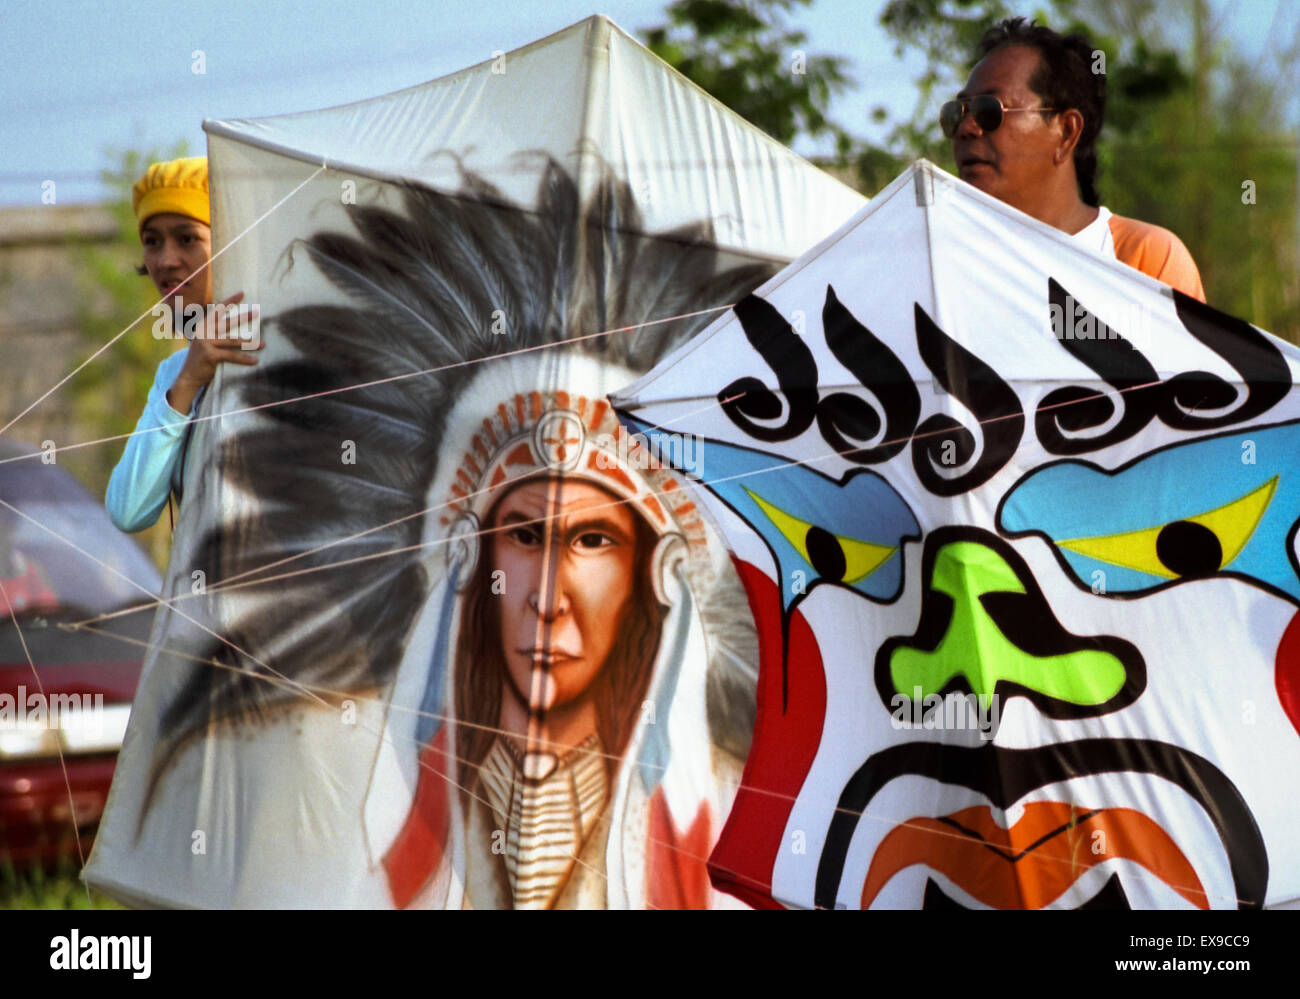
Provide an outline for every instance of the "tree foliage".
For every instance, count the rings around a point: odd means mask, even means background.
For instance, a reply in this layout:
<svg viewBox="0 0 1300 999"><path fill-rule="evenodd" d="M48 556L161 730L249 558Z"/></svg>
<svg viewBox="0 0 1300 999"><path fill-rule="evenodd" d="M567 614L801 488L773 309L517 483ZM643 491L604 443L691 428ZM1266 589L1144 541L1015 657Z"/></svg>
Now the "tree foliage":
<svg viewBox="0 0 1300 999"><path fill-rule="evenodd" d="M1207 0L1171 0L1158 5L1148 0L1055 0L1032 16L1064 33L1081 31L1104 53L1107 78L1107 119L1098 145L1102 201L1113 211L1162 225L1180 235L1199 264L1210 303L1291 339L1300 341L1300 277L1297 273L1297 135L1287 127L1287 98L1294 100L1297 74L1284 72L1300 55L1300 40L1278 69L1250 63L1234 52L1221 22L1215 22ZM952 170L950 144L943 140L937 126L937 104L960 87L971 67L981 33L994 21L1026 10L998 0L889 0L880 17L899 54L919 48L927 64L918 82L918 113L896 126L883 150L861 148L856 157L865 190L878 190L890 156L899 165L923 155Z"/></svg>
<svg viewBox="0 0 1300 999"><path fill-rule="evenodd" d="M798 135L833 139L838 156L846 156L853 144L853 137L827 115L832 98L852 84L845 58L807 53L807 33L787 26L783 17L797 6L808 6L813 0L677 0L666 9L668 23L641 31L648 48L713 96L782 143L790 145Z"/></svg>
<svg viewBox="0 0 1300 999"><path fill-rule="evenodd" d="M1294 340L1300 340L1300 265L1297 261L1297 176L1296 95L1300 87L1300 37L1273 67L1249 62L1233 51L1222 16L1216 20L1207 0L1046 0L1037 8L1019 0L887 0L879 18L899 57L916 51L924 58L915 113L894 123L884 142L874 144L848 134L827 117L831 98L849 83L846 59L823 55L808 58L804 77L789 73L792 54L806 43L804 33L787 25L786 16L811 0L678 0L667 8L668 24L644 33L652 49L729 106L788 145L797 135L834 135L839 163L852 162L859 190L876 193L914 159L922 156L954 171L950 145L936 124L939 104L962 86L973 64L979 37L996 20L1021 13L1064 32L1083 31L1105 56L1108 93L1106 120L1099 144L1099 185L1104 203L1114 211L1165 226L1181 236L1198 262L1211 303ZM876 108L876 120L888 120L888 111Z"/></svg>

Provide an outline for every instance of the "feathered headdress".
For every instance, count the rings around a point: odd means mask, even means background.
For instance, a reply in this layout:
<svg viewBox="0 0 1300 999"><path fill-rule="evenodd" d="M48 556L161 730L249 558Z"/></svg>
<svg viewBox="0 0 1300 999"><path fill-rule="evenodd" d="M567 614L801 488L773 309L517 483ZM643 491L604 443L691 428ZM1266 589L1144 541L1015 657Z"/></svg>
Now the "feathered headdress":
<svg viewBox="0 0 1300 999"><path fill-rule="evenodd" d="M469 379L464 362L497 363L492 358L604 331L616 331L540 352L592 356L638 374L706 324L711 314L662 321L732 303L774 273L775 263L726 254L714 244L709 222L647 235L629 187L606 171L584 205L573 177L554 161L547 162L534 210L511 205L492 185L462 170L462 190L451 195L416 186L400 187L402 212L373 204L347 207L354 233L321 231L290 248L291 267L305 257L349 303L301 305L266 320L295 350L297 357L261 366L239 382L239 406L270 405L255 426L222 440L214 457L225 481L250 501L206 532L196 558L219 596L221 580L242 577L239 598L214 610L227 642L197 652L235 669L193 666L162 714L155 779L179 743L215 721L249 721L302 695L277 677L321 691L375 691L391 683L430 583L420 550L430 506L446 500L429 494L435 474L463 456L442 450L445 421ZM714 650L720 662L754 663L754 641L740 585L733 580L703 613L729 625L731 648ZM743 754L754 710L750 696L710 696L741 744L732 747ZM297 572L291 580L249 584L271 563ZM342 440L355 442L356 462L339 461ZM274 672L253 664L234 648L250 653Z"/></svg>

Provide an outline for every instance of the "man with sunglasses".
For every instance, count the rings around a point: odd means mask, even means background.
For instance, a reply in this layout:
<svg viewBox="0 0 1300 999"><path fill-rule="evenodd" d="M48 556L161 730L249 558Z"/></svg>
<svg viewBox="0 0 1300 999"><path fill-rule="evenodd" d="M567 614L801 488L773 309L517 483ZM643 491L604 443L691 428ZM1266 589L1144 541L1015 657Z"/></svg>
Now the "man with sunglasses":
<svg viewBox="0 0 1300 999"><path fill-rule="evenodd" d="M986 32L979 45L980 58L961 93L941 108L940 123L952 146L960 177L981 190L1046 223L1074 236L1093 250L1115 258L1191 296L1205 300L1199 272L1184 244L1172 232L1154 225L1114 215L1101 205L1095 183L1097 166L1096 141L1104 119L1105 75L1092 72L1094 47L1080 35L1064 36L1018 17L997 23Z"/></svg>

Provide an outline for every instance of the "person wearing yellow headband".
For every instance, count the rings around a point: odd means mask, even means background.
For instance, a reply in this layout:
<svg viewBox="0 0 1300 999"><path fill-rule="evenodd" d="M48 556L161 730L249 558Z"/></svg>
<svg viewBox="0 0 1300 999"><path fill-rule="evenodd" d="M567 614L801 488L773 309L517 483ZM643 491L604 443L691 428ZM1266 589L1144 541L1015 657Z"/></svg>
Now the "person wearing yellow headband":
<svg viewBox="0 0 1300 999"><path fill-rule="evenodd" d="M139 531L155 523L172 491L180 495L185 444L202 395L221 362L255 366L261 343L247 340L257 308L241 309L242 291L215 306L212 301L211 240L207 160L200 156L153 164L133 188L133 205L144 255L140 274L149 276L172 315L172 329L183 330L190 344L160 363L144 411L110 479L105 502L112 521L123 531Z"/></svg>

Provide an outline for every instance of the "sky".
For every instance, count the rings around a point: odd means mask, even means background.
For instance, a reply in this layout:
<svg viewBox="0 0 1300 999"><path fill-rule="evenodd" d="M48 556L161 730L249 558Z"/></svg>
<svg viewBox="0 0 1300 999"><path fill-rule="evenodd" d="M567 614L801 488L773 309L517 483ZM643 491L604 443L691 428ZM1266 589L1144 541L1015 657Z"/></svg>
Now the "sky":
<svg viewBox="0 0 1300 999"><path fill-rule="evenodd" d="M0 205L40 204L43 182L54 179L58 203L96 200L104 195L98 173L111 162L108 150L130 148L169 150L183 138L192 156L206 152L202 119L245 118L337 105L381 94L451 73L544 36L595 13L604 13L630 33L662 23L667 0L281 0L232 0L201 4L100 0L4 0L0 31ZM885 0L818 0L790 18L810 35L808 52L846 56L858 85L834 104L831 115L853 133L879 139L884 130L870 121L871 108L883 104L895 120L910 116L916 100L914 81L924 67L916 54L901 62L877 21ZM1265 58L1279 41L1300 33L1300 0L1211 0L1212 7L1228 20L1234 45L1249 58ZM819 150L802 142L795 147L806 155ZM195 73L196 52L202 52L203 73ZM1018 4L1029 14L1038 4Z"/></svg>

